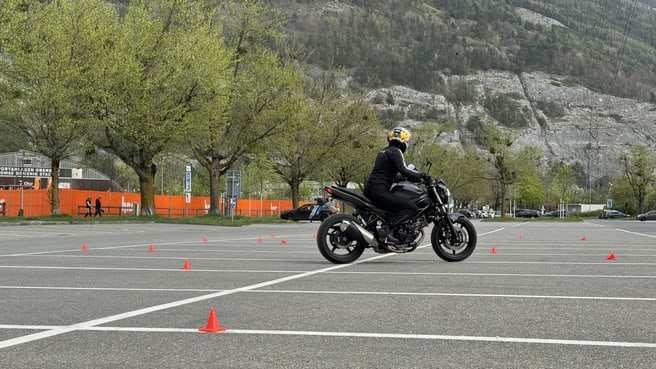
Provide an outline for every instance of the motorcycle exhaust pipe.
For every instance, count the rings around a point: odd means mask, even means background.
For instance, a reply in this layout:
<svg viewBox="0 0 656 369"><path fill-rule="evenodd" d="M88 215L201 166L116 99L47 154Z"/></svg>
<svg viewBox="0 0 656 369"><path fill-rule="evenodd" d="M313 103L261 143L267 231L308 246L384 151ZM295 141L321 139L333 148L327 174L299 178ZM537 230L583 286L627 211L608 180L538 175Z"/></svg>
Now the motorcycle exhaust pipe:
<svg viewBox="0 0 656 369"><path fill-rule="evenodd" d="M350 238L362 243L372 246L377 246L378 243L373 234L368 231L361 226L348 220L343 220L340 226L340 230L346 234Z"/></svg>

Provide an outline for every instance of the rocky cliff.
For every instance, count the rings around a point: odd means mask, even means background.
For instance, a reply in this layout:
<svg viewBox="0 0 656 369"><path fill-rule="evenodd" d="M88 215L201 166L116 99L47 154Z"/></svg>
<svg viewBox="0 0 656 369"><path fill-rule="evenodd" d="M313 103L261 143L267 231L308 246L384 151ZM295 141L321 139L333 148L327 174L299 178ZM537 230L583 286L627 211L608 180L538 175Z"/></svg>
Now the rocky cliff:
<svg viewBox="0 0 656 369"><path fill-rule="evenodd" d="M593 178L614 177L620 174L617 159L618 154L635 144L644 144L656 151L656 105L597 93L581 86L569 84L565 77L536 72L518 75L504 72L483 72L479 74L449 78L455 81L466 80L470 86L474 87L476 96L475 103L454 105L443 96L419 92L400 86L374 90L369 94L370 100L389 116L398 117L399 124L412 126L422 123L411 114L417 111L440 111L456 122L455 128L439 134L439 142L466 145L472 143L471 134L465 126L471 117L476 117L482 121L501 125L486 110L483 105L486 96L504 94L511 95L524 112L529 112L526 127L512 130L515 138L514 146L533 145L538 147L544 152L545 164L552 165L562 162L569 164L580 163ZM539 108L547 101L551 107L556 107L560 113L555 117L551 117Z"/></svg>

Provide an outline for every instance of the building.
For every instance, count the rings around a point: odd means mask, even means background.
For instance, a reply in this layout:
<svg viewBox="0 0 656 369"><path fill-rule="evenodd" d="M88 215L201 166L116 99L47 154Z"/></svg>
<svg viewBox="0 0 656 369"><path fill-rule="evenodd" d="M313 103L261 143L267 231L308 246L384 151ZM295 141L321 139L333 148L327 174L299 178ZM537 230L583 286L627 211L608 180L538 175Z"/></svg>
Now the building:
<svg viewBox="0 0 656 369"><path fill-rule="evenodd" d="M51 160L42 155L27 151L19 151L0 154L0 189L45 189L51 186ZM123 188L117 184L106 175L81 163L70 160L63 160L60 165L59 174L59 189L66 189L123 192Z"/></svg>

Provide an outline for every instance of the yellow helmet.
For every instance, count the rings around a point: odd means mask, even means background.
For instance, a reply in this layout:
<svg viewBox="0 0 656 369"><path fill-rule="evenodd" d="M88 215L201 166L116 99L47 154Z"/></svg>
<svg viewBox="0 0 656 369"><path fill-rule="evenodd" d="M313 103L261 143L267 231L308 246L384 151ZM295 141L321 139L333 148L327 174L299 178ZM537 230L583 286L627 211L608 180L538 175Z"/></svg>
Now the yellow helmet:
<svg viewBox="0 0 656 369"><path fill-rule="evenodd" d="M396 127L389 131L388 136L388 141L397 141L401 143L404 149L407 149L408 143L411 137L411 134L409 130L403 127Z"/></svg>

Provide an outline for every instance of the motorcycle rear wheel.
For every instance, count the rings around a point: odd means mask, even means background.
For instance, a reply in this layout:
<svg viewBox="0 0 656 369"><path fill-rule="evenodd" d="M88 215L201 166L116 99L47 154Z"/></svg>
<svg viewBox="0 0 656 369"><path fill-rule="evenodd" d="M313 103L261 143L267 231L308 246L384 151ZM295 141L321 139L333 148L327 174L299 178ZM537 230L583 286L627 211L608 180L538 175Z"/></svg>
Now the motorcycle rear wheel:
<svg viewBox="0 0 656 369"><path fill-rule="evenodd" d="M451 243L447 225L443 221L436 223L431 234L431 242L434 252L442 259L449 262L456 262L464 260L472 254L476 246L477 240L477 235L474 226L468 219L463 218L459 218L453 221L455 230L460 233L462 242L455 244Z"/></svg>
<svg viewBox="0 0 656 369"><path fill-rule="evenodd" d="M358 223L357 217L347 214L336 214L329 217L322 222L317 232L317 245L320 252L324 258L333 263L338 264L350 263L358 259L365 250L365 246L347 237L345 233L340 230L340 226L344 220L348 220L349 222Z"/></svg>

